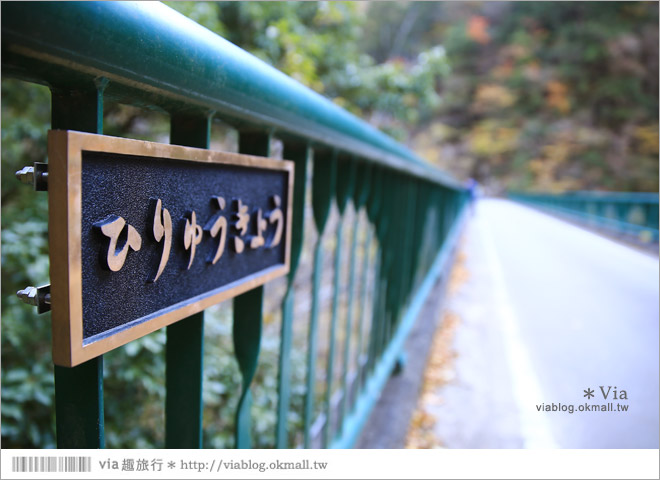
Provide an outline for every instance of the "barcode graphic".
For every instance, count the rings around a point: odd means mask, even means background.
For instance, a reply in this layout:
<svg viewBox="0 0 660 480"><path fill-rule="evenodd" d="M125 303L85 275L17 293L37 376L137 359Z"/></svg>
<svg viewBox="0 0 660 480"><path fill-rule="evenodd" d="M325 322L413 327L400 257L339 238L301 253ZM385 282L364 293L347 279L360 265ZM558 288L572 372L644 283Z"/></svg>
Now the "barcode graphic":
<svg viewBox="0 0 660 480"><path fill-rule="evenodd" d="M12 472L91 472L91 457L55 457L33 456L12 457Z"/></svg>

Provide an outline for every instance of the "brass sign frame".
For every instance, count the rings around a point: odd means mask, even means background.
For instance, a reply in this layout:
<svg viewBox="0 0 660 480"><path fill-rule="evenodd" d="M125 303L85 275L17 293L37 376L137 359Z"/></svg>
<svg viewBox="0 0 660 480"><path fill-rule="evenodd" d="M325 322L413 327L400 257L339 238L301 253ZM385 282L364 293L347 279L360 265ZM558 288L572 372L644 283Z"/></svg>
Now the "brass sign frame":
<svg viewBox="0 0 660 480"><path fill-rule="evenodd" d="M82 363L203 310L212 305L241 294L289 272L290 258L291 222L293 196L294 162L234 153L222 152L64 130L52 130L48 132L49 178L49 227L53 360L56 365L71 367ZM166 308L164 313L85 345L83 339L81 222L82 218L82 151L101 152L213 164L223 164L283 171L288 172L288 203L285 218L285 262L247 277L239 284L188 302L183 302L175 309Z"/></svg>

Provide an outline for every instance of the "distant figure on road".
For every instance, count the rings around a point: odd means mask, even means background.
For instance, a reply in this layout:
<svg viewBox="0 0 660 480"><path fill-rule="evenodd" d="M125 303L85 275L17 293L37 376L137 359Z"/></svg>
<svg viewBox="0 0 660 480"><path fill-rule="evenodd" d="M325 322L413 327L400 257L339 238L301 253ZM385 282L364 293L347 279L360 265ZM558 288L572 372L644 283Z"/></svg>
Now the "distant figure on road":
<svg viewBox="0 0 660 480"><path fill-rule="evenodd" d="M469 178L466 183L466 187L469 193L470 208L473 214L474 212L474 204L477 198L477 194L478 182L472 178Z"/></svg>

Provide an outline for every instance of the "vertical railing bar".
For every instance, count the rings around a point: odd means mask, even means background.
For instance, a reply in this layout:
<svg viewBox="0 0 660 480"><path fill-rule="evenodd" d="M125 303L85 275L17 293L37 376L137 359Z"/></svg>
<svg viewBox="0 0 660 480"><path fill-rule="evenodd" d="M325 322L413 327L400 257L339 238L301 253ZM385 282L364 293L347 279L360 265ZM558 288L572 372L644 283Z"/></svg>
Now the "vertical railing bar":
<svg viewBox="0 0 660 480"><path fill-rule="evenodd" d="M420 193L420 186L418 181L413 181L412 201L412 209L410 222L411 224L411 231L414 236L410 241L410 260L408 276L408 303L415 288L415 275L417 271L417 255L419 251L419 242L421 237L418 234L418 222L417 211L420 207L419 199Z"/></svg>
<svg viewBox="0 0 660 480"><path fill-rule="evenodd" d="M387 320L387 295L389 254L388 229L391 224L391 213L388 208L388 203L384 198L380 218L380 223L382 234L380 235L380 252L379 277L377 303L375 323L376 327L374 331L372 362L370 366L371 370L375 369L377 363L380 357L380 349L385 323ZM387 192L387 187L383 189Z"/></svg>
<svg viewBox="0 0 660 480"><path fill-rule="evenodd" d="M385 264L384 265L384 278L383 319L379 332L377 347L377 358L380 359L385 347L395 311L395 305L396 291L398 280L396 276L396 270L397 256L395 255L398 224L400 217L397 213L399 202L397 202L391 192L395 190L396 186L394 179L394 173L390 172L387 183L388 187L384 189L385 195L385 213L388 217L388 227L385 234L384 243Z"/></svg>
<svg viewBox="0 0 660 480"><path fill-rule="evenodd" d="M235 354L242 377L241 392L235 416L235 447L241 449L252 448L251 429L251 413L252 397L250 389L250 385L256 371L258 359L262 329L263 287L258 287L234 298L233 307L233 325L232 334Z"/></svg>
<svg viewBox="0 0 660 480"><path fill-rule="evenodd" d="M444 243L448 233L448 224L450 205L451 200L449 191L445 189L439 189L438 197L438 201L440 206L439 210L439 214L441 217L442 231L442 235L438 238L438 242L436 246L436 251L441 248Z"/></svg>
<svg viewBox="0 0 660 480"><path fill-rule="evenodd" d="M403 225L401 237L402 258L401 275L401 285L399 297L400 313L405 311L407 300L410 257L411 253L409 246L409 241L413 232L412 227L412 214L411 210L412 197L411 193L412 189L412 183L410 179L407 179L405 193L406 202L405 205L405 211L402 221ZM397 315L397 321L393 330L393 336L399 324L400 315Z"/></svg>
<svg viewBox="0 0 660 480"><path fill-rule="evenodd" d="M339 219L336 234L336 244L334 264L333 295L332 302L331 319L329 329L329 348L326 369L326 386L324 404L324 409L326 418L324 439L326 448L329 446L332 439L332 388L334 381L334 364L336 337L336 333L339 305L341 270L341 264L343 237L343 229L344 217L342 214Z"/></svg>
<svg viewBox="0 0 660 480"><path fill-rule="evenodd" d="M348 394L346 397L350 404L350 409L354 407L361 391L361 380L363 376L363 362L362 345L364 322L364 315L368 291L368 273L371 239L371 226L368 222L367 203L372 186L372 168L362 163L358 168L353 201L355 214L354 233L352 244L351 276L349 288L349 310L352 316L355 312L357 335L355 345L355 373L353 383L351 387L344 386L344 390L350 388L353 394L353 399L348 399ZM361 273L359 283L360 292L357 307L353 306L355 291L358 287L354 284L357 279L357 272L356 268L357 258L352 255L358 248L358 233L363 222L363 213L366 220L365 237L361 252L362 252ZM344 404L342 418L346 418L348 405ZM342 430L345 426L345 422L342 422Z"/></svg>
<svg viewBox="0 0 660 480"><path fill-rule="evenodd" d="M363 343L365 325L365 319L367 312L366 306L369 293L368 284L368 280L372 239L373 232L371 226L369 225L366 232L366 237L364 243L364 252L360 284L361 286L361 300L358 304L358 318L359 322L358 326L356 354L357 358L358 384L358 393L362 389L364 377L364 373L363 356L366 360L366 351L363 353L364 348Z"/></svg>
<svg viewBox="0 0 660 480"><path fill-rule="evenodd" d="M435 210L436 216L436 223L439 227L433 232L432 243L432 248L430 254L430 258L438 251L445 236L445 216L444 214L446 207L444 200L444 190L436 188L432 196L432 203L436 206Z"/></svg>
<svg viewBox="0 0 660 480"><path fill-rule="evenodd" d="M403 241L404 241L403 251L405 255L404 259L403 280L404 283L402 297L402 303L405 309L408 303L412 286L412 280L414 272L414 249L412 248L413 242L416 238L414 236L416 231L415 227L416 197L416 191L414 183L410 178L408 184L407 201L407 211L405 216L405 220L407 227L404 231Z"/></svg>
<svg viewBox="0 0 660 480"><path fill-rule="evenodd" d="M384 294L383 290L382 270L383 257L382 246L379 245L378 251L376 257L374 267L374 280L372 302L371 320L368 351L366 376L368 377L372 372L375 366L377 359L377 346L382 322L383 312L383 301Z"/></svg>
<svg viewBox="0 0 660 480"><path fill-rule="evenodd" d="M415 266L416 270L414 282L414 288L417 289L421 283L425 272L424 265L426 265L425 257L426 249L428 248L427 237L427 228L425 224L428 217L428 213L430 206L428 198L428 184L421 182L419 190L419 199L418 203L421 207L416 211L417 233L417 237L419 240L419 247L416 253L416 257Z"/></svg>
<svg viewBox="0 0 660 480"><path fill-rule="evenodd" d="M393 178L390 187L391 191L397 191L397 200L390 202L390 226L387 237L387 247L388 263L387 272L386 321L383 328L379 350L379 357L385 351L391 334L393 322L395 322L398 308L398 296L400 284L400 270L402 254L399 243L401 231L402 215L402 204L405 200L400 199L403 190L403 186L400 181Z"/></svg>
<svg viewBox="0 0 660 480"><path fill-rule="evenodd" d="M298 266L303 242L304 218L307 168L312 152L309 146L294 148L289 151L291 144L284 142L283 158L295 161L293 210L292 215L292 229L290 270L287 281L287 287L282 304L281 338L278 374L278 403L276 433L276 448L287 448L288 422L288 414L290 406L290 390L291 380L290 355L293 339L294 297L294 281Z"/></svg>
<svg viewBox="0 0 660 480"><path fill-rule="evenodd" d="M335 367L335 359L337 347L336 342L338 320L340 307L340 299L342 295L342 288L344 233L344 229L346 221L346 210L348 199L352 196L357 170L357 164L350 158L346 160L342 160L337 163L337 175L335 196L337 208L340 215L336 232L336 241L331 319L329 330L329 350L326 371L327 386L324 400L326 423L324 440L326 447L330 445L333 438L335 425L339 417L335 417L335 409L333 403L333 391ZM347 326L350 321L350 313L346 313ZM346 338L350 338L350 333L345 330ZM342 376L342 385L346 379Z"/></svg>
<svg viewBox="0 0 660 480"><path fill-rule="evenodd" d="M293 316L295 303L294 300L294 290L292 286L293 281L291 279L283 298L281 309L282 315L280 341L280 353L278 361L278 382L277 395L278 401L275 445L277 449L287 448L288 444L288 417L290 405L291 368L290 356L293 339Z"/></svg>
<svg viewBox="0 0 660 480"><path fill-rule="evenodd" d="M382 348L384 341L386 326L390 319L391 312L388 308L389 297L391 288L391 284L389 281L389 276L390 268L386 267L391 260L387 259L389 246L387 244L383 247L385 259L384 262L385 268L381 265L382 272L380 290L381 293L379 301L379 321L377 325L378 327L376 331L375 345L374 364L372 365L372 369L376 367L376 363L380 360L382 352Z"/></svg>
<svg viewBox="0 0 660 480"><path fill-rule="evenodd" d="M348 303L345 326L345 334L343 356L343 366L342 377L343 383L342 390L343 392L339 416L342 420L342 432L347 409L349 392L348 374L349 370L351 339L353 318L354 300L354 295L356 276L356 264L357 234L358 233L359 221L357 208L354 208L355 216L352 228L350 247L349 272L348 297Z"/></svg>
<svg viewBox="0 0 660 480"><path fill-rule="evenodd" d="M429 185L428 196L427 198L429 207L429 218L433 223L434 228L427 231L428 236L428 247L424 264L429 265L436 247L437 237L442 234L441 230L443 227L440 216L440 206L437 204L436 199L438 195L437 189ZM424 272L424 276L428 271L427 267Z"/></svg>
<svg viewBox="0 0 660 480"><path fill-rule="evenodd" d="M314 390L317 347L317 332L320 303L319 294L320 289L323 257L322 232L319 232L319 237L316 244L314 252L313 280L312 285L313 290L312 295L312 302L310 324L308 338L307 371L306 388L304 412L304 423L303 442L305 448L310 448L311 444L310 430L312 425L314 400Z"/></svg>
<svg viewBox="0 0 660 480"><path fill-rule="evenodd" d="M167 340L165 354L166 366L165 437L165 448L202 448L203 401L202 397L203 383L204 327L204 312L200 312L166 327ZM212 115L176 115L171 116L171 129L170 144L209 149Z"/></svg>
<svg viewBox="0 0 660 480"><path fill-rule="evenodd" d="M103 355L72 368L55 366L54 378L55 382L56 435L58 448L104 448L104 422L103 375Z"/></svg>
<svg viewBox="0 0 660 480"><path fill-rule="evenodd" d="M422 253L424 228L424 221L426 209L426 204L424 198L425 184L419 181L415 190L415 198L414 229L415 247L414 247L411 284L411 289L416 290L419 285L421 277L420 272L420 261Z"/></svg>
<svg viewBox="0 0 660 480"><path fill-rule="evenodd" d="M381 353L384 353L393 334L394 326L398 319L398 315L400 310L400 294L402 283L402 279L401 274L404 254L401 249L403 231L405 206L406 201L405 188L406 179L398 180L398 177L393 177L392 186L393 191L395 187L401 197L392 202L391 210L393 218L390 229L390 244L388 248L390 251L390 261L388 286L390 289L388 294L389 308L389 318L385 325L381 348Z"/></svg>
<svg viewBox="0 0 660 480"><path fill-rule="evenodd" d="M442 210L442 223L443 227L441 243L438 246L439 249L445 241L448 235L450 228L450 221L452 208L453 199L448 189L442 189L441 212Z"/></svg>
<svg viewBox="0 0 660 480"><path fill-rule="evenodd" d="M167 340L165 352L166 379L165 426L165 448L202 448L202 428L203 406L202 394L203 382L204 328L204 312L200 312L169 326L166 330Z"/></svg>
<svg viewBox="0 0 660 480"><path fill-rule="evenodd" d="M397 259L393 258L394 230L397 226L395 222L391 222L390 239L387 246L388 252L385 254L390 258L386 261L388 265L386 273L384 303L384 319L379 334L378 353L377 353L379 360L386 347L391 329L392 324L395 320L396 304L396 299L398 287L398 281L396 273Z"/></svg>
<svg viewBox="0 0 660 480"><path fill-rule="evenodd" d="M103 355L71 368L54 365L56 428L56 440L58 448L105 448L103 381ZM108 84L108 79L99 76L86 91L64 91L52 89L51 129L74 130L99 134L103 132L104 91Z"/></svg>
<svg viewBox="0 0 660 480"><path fill-rule="evenodd" d="M375 338L378 325L377 323L379 311L380 283L380 267L382 252L380 241L380 229L382 229L381 215L382 205L382 194L384 169L379 168L375 168L372 174L372 187L368 199L366 213L371 225L371 230L375 239L371 241L376 244L376 251L374 257L373 273L371 285L371 296L370 301L371 307L369 313L370 320L369 325L369 334L366 349L366 363L363 369L363 386L372 370L372 366L374 362L375 348Z"/></svg>
<svg viewBox="0 0 660 480"><path fill-rule="evenodd" d="M383 311L383 297L384 299L382 272L383 257L382 246L379 249L375 265L375 273L374 290L371 319L371 323L369 343L367 370L367 374L370 375L374 368L377 360L378 351L377 349L384 312Z"/></svg>
<svg viewBox="0 0 660 480"><path fill-rule="evenodd" d="M312 185L312 199L314 216L318 237L314 252L312 304L308 337L306 390L304 405L304 419L303 444L306 449L311 447L311 429L313 421L316 373L317 339L318 320L320 307L320 290L323 265L323 239L336 179L336 160L337 152L333 151L330 158L326 155L315 155Z"/></svg>
<svg viewBox="0 0 660 480"><path fill-rule="evenodd" d="M256 371L260 347L263 319L263 285L233 298L233 329L232 334L235 354L242 377L242 387L235 418L235 442L236 448L251 448L251 411L252 400L250 385ZM266 132L242 131L239 135L239 153L270 157L271 139L271 134Z"/></svg>
<svg viewBox="0 0 660 480"><path fill-rule="evenodd" d="M382 340L385 324L388 319L387 302L389 266L391 259L391 252L389 239L392 222L391 201L393 197L390 190L391 186L390 179L391 172L384 170L380 179L381 187L379 192L380 200L380 206L376 222L376 226L379 243L379 252L377 290L373 312L369 369L369 373L372 373L380 357Z"/></svg>
<svg viewBox="0 0 660 480"><path fill-rule="evenodd" d="M406 191L406 212L404 216L404 226L402 237L404 258L403 259L402 276L401 311L404 311L407 304L410 279L410 268L412 253L410 246L414 232L414 214L413 191L413 180L409 178L407 182Z"/></svg>
<svg viewBox="0 0 660 480"><path fill-rule="evenodd" d="M393 325L390 333L393 336L399 323L400 315L405 309L407 298L409 267L411 250L409 244L413 230L412 231L411 221L413 217L412 213L412 190L410 178L407 178L403 186L403 191L404 203L401 207L402 213L400 222L401 226L399 236L399 250L401 254L399 271L397 276L399 277L398 305Z"/></svg>

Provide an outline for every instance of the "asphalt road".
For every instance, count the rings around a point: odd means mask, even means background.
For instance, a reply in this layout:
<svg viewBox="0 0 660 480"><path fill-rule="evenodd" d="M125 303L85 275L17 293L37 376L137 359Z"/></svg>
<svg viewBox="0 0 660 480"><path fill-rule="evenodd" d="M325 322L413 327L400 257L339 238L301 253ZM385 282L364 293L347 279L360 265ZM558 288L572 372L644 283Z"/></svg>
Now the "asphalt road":
<svg viewBox="0 0 660 480"><path fill-rule="evenodd" d="M541 447L560 448L659 448L659 257L641 252L527 207L503 200L481 200L465 234L464 248L471 277L456 299L449 302L449 307L464 319L456 338L456 379L442 389L443 404L436 409L438 419L436 433L448 447L471 448ZM601 405L616 411L600 411ZM593 392L593 397L585 397L586 392Z"/></svg>

